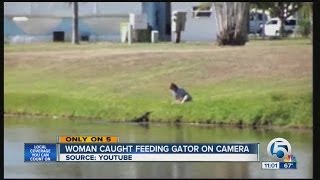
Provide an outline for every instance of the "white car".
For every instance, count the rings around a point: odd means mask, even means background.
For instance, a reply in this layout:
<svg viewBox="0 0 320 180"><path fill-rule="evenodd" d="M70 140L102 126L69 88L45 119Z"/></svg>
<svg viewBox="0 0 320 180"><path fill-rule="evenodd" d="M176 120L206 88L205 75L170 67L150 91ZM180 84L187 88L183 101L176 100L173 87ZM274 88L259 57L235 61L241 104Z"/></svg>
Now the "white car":
<svg viewBox="0 0 320 180"><path fill-rule="evenodd" d="M280 19L278 18L273 18L266 22L264 29L264 32L266 36L279 36L280 34ZM285 20L284 30L288 33L292 33L296 30L297 26L298 28L296 19L292 18Z"/></svg>

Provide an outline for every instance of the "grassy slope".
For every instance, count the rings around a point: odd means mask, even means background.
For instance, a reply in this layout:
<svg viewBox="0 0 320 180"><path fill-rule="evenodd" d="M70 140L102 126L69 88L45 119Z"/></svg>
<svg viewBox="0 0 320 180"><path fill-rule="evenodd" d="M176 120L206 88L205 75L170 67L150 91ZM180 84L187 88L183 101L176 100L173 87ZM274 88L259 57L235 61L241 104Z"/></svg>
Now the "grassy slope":
<svg viewBox="0 0 320 180"><path fill-rule="evenodd" d="M155 121L174 121L178 119L187 122L214 122L254 124L266 124L300 126L312 126L311 112L312 104L312 47L307 40L290 40L286 41L253 41L242 47L218 47L211 44L183 44L175 45L170 43L150 44L138 44L130 46L123 44L83 44L79 46L74 46L67 44L5 45L4 72L5 79L4 89L5 105L4 109L6 113L32 113L54 115L78 116L100 118L108 120L124 121L140 115L147 111L152 111L150 118ZM172 98L168 88L171 81L188 89L194 98L194 102L182 105L170 105Z"/></svg>

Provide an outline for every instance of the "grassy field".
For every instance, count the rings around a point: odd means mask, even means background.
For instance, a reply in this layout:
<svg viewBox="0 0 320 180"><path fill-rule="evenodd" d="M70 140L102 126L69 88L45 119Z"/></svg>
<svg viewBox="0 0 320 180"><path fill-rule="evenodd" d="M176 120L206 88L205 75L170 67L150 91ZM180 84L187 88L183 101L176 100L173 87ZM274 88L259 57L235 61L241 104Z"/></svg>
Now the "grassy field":
<svg viewBox="0 0 320 180"><path fill-rule="evenodd" d="M173 122L179 119L183 122L240 124L249 125L279 125L312 127L312 46L309 40L299 40L265 41L252 41L242 47L218 47L213 44L203 43L198 44L194 43L176 44L169 43L149 44L134 44L130 46L117 43L109 43L83 44L79 46L64 44L5 45L4 52L4 106L5 113L37 114L52 116L84 117L102 119L109 121L126 121L139 116L146 112L151 110L150 121ZM183 105L171 104L173 100L168 88L170 82L175 82L185 88L193 97L194 101Z"/></svg>

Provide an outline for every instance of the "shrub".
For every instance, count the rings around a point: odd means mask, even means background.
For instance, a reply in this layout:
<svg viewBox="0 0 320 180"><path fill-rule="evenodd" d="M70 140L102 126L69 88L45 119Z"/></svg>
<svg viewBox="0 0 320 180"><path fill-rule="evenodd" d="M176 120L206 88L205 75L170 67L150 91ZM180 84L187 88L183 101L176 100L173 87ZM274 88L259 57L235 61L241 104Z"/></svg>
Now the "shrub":
<svg viewBox="0 0 320 180"><path fill-rule="evenodd" d="M310 21L307 19L302 19L298 21L299 29L299 33L304 37L308 37L310 33Z"/></svg>

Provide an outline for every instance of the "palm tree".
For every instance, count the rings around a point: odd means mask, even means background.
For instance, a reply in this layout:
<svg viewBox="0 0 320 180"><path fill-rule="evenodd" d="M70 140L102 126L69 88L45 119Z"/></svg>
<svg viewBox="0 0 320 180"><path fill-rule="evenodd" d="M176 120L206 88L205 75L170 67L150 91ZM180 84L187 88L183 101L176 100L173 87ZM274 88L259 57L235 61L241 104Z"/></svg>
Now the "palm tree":
<svg viewBox="0 0 320 180"><path fill-rule="evenodd" d="M71 4L73 8L73 20L72 37L72 44L79 44L79 25L78 21L79 23L78 7L78 2L69 2L70 6Z"/></svg>

